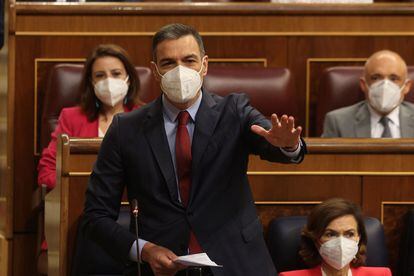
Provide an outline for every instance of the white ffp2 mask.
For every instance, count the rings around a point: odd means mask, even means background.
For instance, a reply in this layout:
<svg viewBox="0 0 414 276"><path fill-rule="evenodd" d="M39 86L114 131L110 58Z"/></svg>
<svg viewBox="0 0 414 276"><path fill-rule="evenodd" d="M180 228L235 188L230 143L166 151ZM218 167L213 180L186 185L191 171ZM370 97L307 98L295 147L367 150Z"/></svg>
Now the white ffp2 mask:
<svg viewBox="0 0 414 276"><path fill-rule="evenodd" d="M129 86L127 82L129 77L124 80L120 79L110 78L106 78L106 79L98 81L94 86L95 94L100 101L109 106L113 107L123 100L127 94Z"/></svg>
<svg viewBox="0 0 414 276"><path fill-rule="evenodd" d="M179 65L167 72L163 75L160 74L156 66L157 73L161 76L161 89L164 93L172 102L179 103L185 103L194 98L197 93L200 89L202 85L202 79L200 75L203 68L203 64L198 72L185 66Z"/></svg>
<svg viewBox="0 0 414 276"><path fill-rule="evenodd" d="M384 79L384 80L377 82L373 84L369 87L369 101L372 107L382 113L387 114L399 105L401 101L401 92L405 85L405 84L400 88L398 85L388 79Z"/></svg>
<svg viewBox="0 0 414 276"><path fill-rule="evenodd" d="M351 262L357 253L358 251L358 242L341 236L330 240L322 244L319 249L319 252L324 261L335 269L340 270Z"/></svg>

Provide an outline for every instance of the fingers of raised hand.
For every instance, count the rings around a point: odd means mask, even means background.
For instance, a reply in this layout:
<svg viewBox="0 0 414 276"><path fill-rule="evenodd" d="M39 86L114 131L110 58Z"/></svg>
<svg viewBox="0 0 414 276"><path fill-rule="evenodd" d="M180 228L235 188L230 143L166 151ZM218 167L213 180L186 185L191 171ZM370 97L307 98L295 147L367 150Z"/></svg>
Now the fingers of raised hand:
<svg viewBox="0 0 414 276"><path fill-rule="evenodd" d="M279 127L280 127L280 122L278 117L274 112L271 116L271 120L272 128Z"/></svg>
<svg viewBox="0 0 414 276"><path fill-rule="evenodd" d="M300 136L302 131L302 127L300 126L298 126L294 131L295 134L298 138Z"/></svg>
<svg viewBox="0 0 414 276"><path fill-rule="evenodd" d="M257 134L264 137L265 136L268 134L268 131L267 131L262 127L258 125L252 125L251 128L252 131Z"/></svg>

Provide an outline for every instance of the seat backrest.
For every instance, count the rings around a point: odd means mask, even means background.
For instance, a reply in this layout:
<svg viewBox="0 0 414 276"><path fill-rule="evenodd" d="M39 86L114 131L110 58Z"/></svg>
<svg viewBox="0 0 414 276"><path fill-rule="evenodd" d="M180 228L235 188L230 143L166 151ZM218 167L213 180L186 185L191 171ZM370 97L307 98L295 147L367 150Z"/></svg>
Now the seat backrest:
<svg viewBox="0 0 414 276"><path fill-rule="evenodd" d="M297 117L298 109L294 100L294 93L292 77L290 71L285 68L267 68L251 67L229 66L224 67L211 65L209 68L208 73L204 81L204 87L209 91L224 96L230 93L246 93L250 98L251 104L266 116L270 116L273 113L291 115ZM50 142L50 134L55 129L60 112L65 107L75 106L79 103L80 95L79 87L82 75L83 65L66 63L55 65L51 71L45 93L42 113L40 125L40 149L43 149ZM140 79L141 85L140 97L142 101L149 102L156 98L160 93L159 87L155 82L151 70L147 67L136 67Z"/></svg>
<svg viewBox="0 0 414 276"><path fill-rule="evenodd" d="M300 248L301 241L300 234L307 221L307 217L303 216L290 216L288 217L280 217L272 220L269 225L268 234L268 244L269 250L277 270L279 272L302 269L306 268L305 264L301 259L298 253ZM366 266L388 266L388 251L386 247L385 240L384 231L382 226L378 219L370 217L365 217L364 221L368 239L367 250L367 255Z"/></svg>
<svg viewBox="0 0 414 276"><path fill-rule="evenodd" d="M83 69L83 65L65 63L67 64L58 64L53 67L49 76L48 83L45 92L41 121L40 134L40 149L46 147L50 140L50 135L56 127L57 121L60 113L63 108L77 105L79 103L81 92L79 89ZM141 83L140 97L142 101L147 102L155 98L158 91L154 91L154 84L151 71L148 67L136 67L137 72Z"/></svg>
<svg viewBox="0 0 414 276"><path fill-rule="evenodd" d="M365 99L364 95L359 85L359 80L361 76L363 76L364 66L339 66L337 67L331 67L324 70L320 79L316 110L316 134L318 136L322 135L324 117L328 112L336 109L354 104ZM414 102L414 87L413 85L405 100L412 102ZM408 66L408 75L410 79L414 80L414 66Z"/></svg>
<svg viewBox="0 0 414 276"><path fill-rule="evenodd" d="M296 104L293 85L292 76L288 68L263 68L259 67L221 66L210 66L203 85L206 90L222 96L232 93L245 93L249 96L251 104L263 114L269 117L273 112L279 115L286 114L297 117L298 111Z"/></svg>

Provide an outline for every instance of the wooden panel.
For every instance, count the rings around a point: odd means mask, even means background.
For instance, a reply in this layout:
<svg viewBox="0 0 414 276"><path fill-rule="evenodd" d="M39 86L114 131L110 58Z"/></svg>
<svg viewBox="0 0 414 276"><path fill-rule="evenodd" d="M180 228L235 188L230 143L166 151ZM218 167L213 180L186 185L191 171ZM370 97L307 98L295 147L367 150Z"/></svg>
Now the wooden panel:
<svg viewBox="0 0 414 276"><path fill-rule="evenodd" d="M75 245L79 219L79 214L82 214L84 206L85 196L85 192L87 187L88 181L88 177L73 177L68 184L68 210L71 210L67 218L68 222L67 236L63 236L67 249L66 248L67 268L69 272L70 270L74 253ZM77 187L74 190L73 187Z"/></svg>
<svg viewBox="0 0 414 276"><path fill-rule="evenodd" d="M12 245L11 241L6 239L2 236L0 234L0 275L9 276L13 275L11 274L12 254L12 250L11 252Z"/></svg>
<svg viewBox="0 0 414 276"><path fill-rule="evenodd" d="M408 210L414 208L414 201L410 203L398 202L391 202L383 204L383 221L384 231L387 238L386 240L387 246L390 250L389 252L390 262L391 266L395 269L393 271L395 274L398 262L399 254L399 249L401 245L401 234L404 230L405 225L404 222L404 216Z"/></svg>
<svg viewBox="0 0 414 276"><path fill-rule="evenodd" d="M370 5L314 5L284 5L269 3L262 5L248 3L235 5L231 3L206 3L202 5L195 3L142 3L126 4L120 9L118 4L106 4L105 6L87 3L80 5L36 5L24 3L16 5L17 15L15 27L17 31L28 31L83 32L87 31L116 32L124 31L127 23L130 31L145 31L149 32L171 22L180 22L192 25L199 26L200 31L241 32L268 32L273 31L290 32L299 31L306 32L319 31L332 32L345 31L349 32L364 31L407 31L414 28L414 24L408 15L413 12L413 6L409 4ZM383 21L385 14L393 15ZM95 23L103 19L102 25ZM216 18L211 20L211 14ZM121 14L123 20L119 19Z"/></svg>
<svg viewBox="0 0 414 276"><path fill-rule="evenodd" d="M360 190L361 192L362 178L359 176L331 176L311 175L313 176L290 175L286 176L282 175L270 175L263 174L259 175L250 175L249 180L254 197L256 201L321 201L333 197L343 197L351 200L357 203L361 203Z"/></svg>
<svg viewBox="0 0 414 276"><path fill-rule="evenodd" d="M383 202L414 202L414 191L413 186L414 176L398 176L400 177L392 176L363 176L363 193L362 206L366 215L382 218L381 209Z"/></svg>
<svg viewBox="0 0 414 276"><path fill-rule="evenodd" d="M377 177L365 176L363 182L363 205L364 213L370 216L379 217L383 223L386 237L387 246L389 250L391 267L395 270L398 258L400 242L400 238L403 228L403 217L407 210L414 207L414 191L412 185L413 185L414 177L393 177L389 176Z"/></svg>
<svg viewBox="0 0 414 276"><path fill-rule="evenodd" d="M36 234L24 234L14 233L12 245L13 249L12 248L13 256L13 270L12 275L37 275L36 270L37 272L37 266L36 268L37 263L36 259L37 255L36 248Z"/></svg>
<svg viewBox="0 0 414 276"><path fill-rule="evenodd" d="M307 216L310 212L314 206L318 204L318 202L302 202L298 201L296 202L280 202L258 203L256 204L258 213L263 226L265 236L267 236L269 223L272 219L283 216Z"/></svg>
<svg viewBox="0 0 414 276"><path fill-rule="evenodd" d="M413 139L398 140L354 139L334 139L330 140L307 138L309 153L305 160L311 160L303 170L302 165L296 165L297 170L285 171L285 174L278 174L278 169L280 165L254 159L249 168L249 179L260 217L266 231L270 219L284 215L307 215L312 207L319 202L332 197L344 197L362 206L363 211L367 215L383 219L393 268L395 268L395 262L398 251L399 234L401 230L400 219L404 211L399 210L401 202L414 199L414 193L411 188L412 176L402 176L397 173L386 176L365 176L367 168L372 169L372 173L381 174L384 170L383 163L410 163L411 158L414 154L414 143ZM76 237L77 220L82 211L85 192L89 171L94 160L94 155L98 152L101 139L71 139L64 137L63 143L59 144L58 165L58 173L59 177L58 186L48 195L46 203L46 229L51 267L49 271L50 275L64 275L69 271ZM367 158L365 162L353 167L347 163L353 163L348 152L353 152L352 158L357 161L362 157ZM352 168L356 170L352 174L340 173L345 168ZM334 174L325 174L329 170L335 171L334 165L340 170ZM391 200L397 203L386 203ZM70 171L73 167L78 171ZM329 158L335 156L335 161Z"/></svg>

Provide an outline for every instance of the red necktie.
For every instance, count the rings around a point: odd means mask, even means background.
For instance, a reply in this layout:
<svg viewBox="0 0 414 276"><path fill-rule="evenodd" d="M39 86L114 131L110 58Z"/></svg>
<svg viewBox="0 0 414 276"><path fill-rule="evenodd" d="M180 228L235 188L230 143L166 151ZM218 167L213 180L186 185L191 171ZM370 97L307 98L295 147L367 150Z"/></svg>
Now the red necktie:
<svg viewBox="0 0 414 276"><path fill-rule="evenodd" d="M181 111L178 116L178 124L177 129L175 146L176 154L176 158L177 174L178 178L181 201L186 208L188 204L191 186L191 162L192 162L190 137L187 128L187 124L190 118L189 112L185 111ZM193 254L202 252L201 248L195 237L194 233L190 230L189 248L190 254Z"/></svg>

